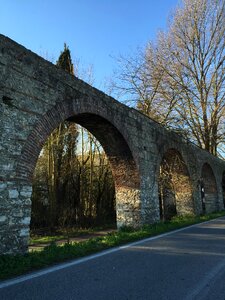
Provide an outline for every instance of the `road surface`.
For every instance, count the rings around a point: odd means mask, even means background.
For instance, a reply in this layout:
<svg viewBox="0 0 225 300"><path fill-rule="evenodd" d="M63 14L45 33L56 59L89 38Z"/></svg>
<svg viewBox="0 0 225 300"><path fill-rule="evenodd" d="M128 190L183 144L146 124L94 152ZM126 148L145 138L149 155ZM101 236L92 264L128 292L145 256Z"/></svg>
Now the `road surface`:
<svg viewBox="0 0 225 300"><path fill-rule="evenodd" d="M196 225L164 235L128 245L85 258L56 266L8 281L0 281L0 300L7 300L54 300L72 299L83 300L95 299L118 300L143 299L153 300L157 299L162 300L166 299L177 300L208 299L225 300L225 217L208 222Z"/></svg>

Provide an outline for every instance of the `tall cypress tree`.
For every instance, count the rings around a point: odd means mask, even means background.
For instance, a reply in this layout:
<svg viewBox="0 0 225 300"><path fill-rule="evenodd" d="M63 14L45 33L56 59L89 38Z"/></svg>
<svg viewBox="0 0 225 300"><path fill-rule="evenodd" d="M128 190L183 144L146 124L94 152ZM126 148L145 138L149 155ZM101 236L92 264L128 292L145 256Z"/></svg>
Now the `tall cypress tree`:
<svg viewBox="0 0 225 300"><path fill-rule="evenodd" d="M71 222L75 217L74 210L78 203L74 203L75 199L79 202L79 198L78 195L74 194L74 179L73 173L77 171L73 167L73 161L76 160L76 153L77 139L78 133L76 124L65 121L54 131L56 132L58 131L59 142L58 151L58 157L55 158L57 163L55 167L58 177L56 182L55 191L56 189L57 209L58 219L63 219L67 222ZM74 75L74 69L72 61L69 47L64 42L64 49L61 53L56 63L56 65L66 71L72 75Z"/></svg>
<svg viewBox="0 0 225 300"><path fill-rule="evenodd" d="M56 63L56 65L73 75L74 75L74 69L69 48L66 44L65 42L64 44L64 50L61 52L59 57Z"/></svg>

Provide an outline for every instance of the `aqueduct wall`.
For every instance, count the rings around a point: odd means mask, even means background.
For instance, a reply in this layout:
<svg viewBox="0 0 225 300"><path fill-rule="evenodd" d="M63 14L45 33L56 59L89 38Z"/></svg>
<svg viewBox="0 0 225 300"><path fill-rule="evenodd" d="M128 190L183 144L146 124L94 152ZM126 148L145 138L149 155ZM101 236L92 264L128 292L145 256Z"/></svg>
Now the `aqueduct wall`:
<svg viewBox="0 0 225 300"><path fill-rule="evenodd" d="M179 172L185 179L189 173L191 191L191 208L197 214L207 211L219 210L224 208L222 184L223 173L225 169L225 162L200 149L176 134L167 130L160 125L133 109L129 108L75 77L68 74L5 36L0 35L0 165L0 253L23 253L27 251L31 210L32 177L38 156L44 143L51 132L63 121L68 119L82 125L95 135L102 145L109 159L115 181L117 213L117 226L126 225L139 226L143 224L158 221L160 217L159 184L160 165L166 153L172 149L179 153L186 167ZM205 181L206 192L202 198L202 181ZM182 189L173 197L182 199L181 195ZM190 190L185 196L190 198ZM181 213L186 213L184 208Z"/></svg>

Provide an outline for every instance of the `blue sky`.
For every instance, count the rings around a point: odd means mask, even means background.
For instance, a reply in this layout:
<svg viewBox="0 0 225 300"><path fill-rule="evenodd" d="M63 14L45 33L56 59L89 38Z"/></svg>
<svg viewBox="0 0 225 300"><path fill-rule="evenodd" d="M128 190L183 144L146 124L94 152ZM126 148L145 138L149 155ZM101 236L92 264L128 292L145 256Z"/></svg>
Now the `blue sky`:
<svg viewBox="0 0 225 300"><path fill-rule="evenodd" d="M116 66L116 62L112 57L132 52L139 46L144 46L148 40L154 40L159 29L165 29L169 14L178 4L179 0L66 0L0 0L0 33L6 35L34 52L55 60L57 59L63 47L64 41L68 44L73 58L79 58L84 65L92 64L94 68L95 86L101 88L105 79L111 75L113 70Z"/></svg>

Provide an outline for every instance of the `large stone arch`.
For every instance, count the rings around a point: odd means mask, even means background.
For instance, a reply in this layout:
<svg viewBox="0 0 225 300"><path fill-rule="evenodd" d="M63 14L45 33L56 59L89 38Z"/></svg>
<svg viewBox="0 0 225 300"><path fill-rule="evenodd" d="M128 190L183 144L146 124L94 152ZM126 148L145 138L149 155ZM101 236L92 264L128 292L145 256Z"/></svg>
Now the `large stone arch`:
<svg viewBox="0 0 225 300"><path fill-rule="evenodd" d="M218 192L216 179L212 168L209 163L205 163L202 165L201 172L201 191L202 211L204 213L209 213L215 211L219 209Z"/></svg>
<svg viewBox="0 0 225 300"><path fill-rule="evenodd" d="M159 200L160 213L161 219L167 220L176 215L176 214L181 215L194 214L193 190L190 176L187 165L184 160L181 154L178 150L173 148L168 148L164 153L161 159L158 172Z"/></svg>
<svg viewBox="0 0 225 300"><path fill-rule="evenodd" d="M67 120L78 123L90 131L101 143L108 157L112 170L115 182L117 213L117 222L118 226L127 225L137 226L140 221L140 182L139 173L132 153L131 148L128 144L129 137L126 137L121 133L122 129L117 126L111 116L107 115L106 111L100 111L89 104L80 106L80 101L66 101L62 102L51 109L37 122L27 140L22 152L20 160L17 167L17 177L19 181L26 182L28 186L31 183L32 177L38 156L45 141L50 134L62 121Z"/></svg>

